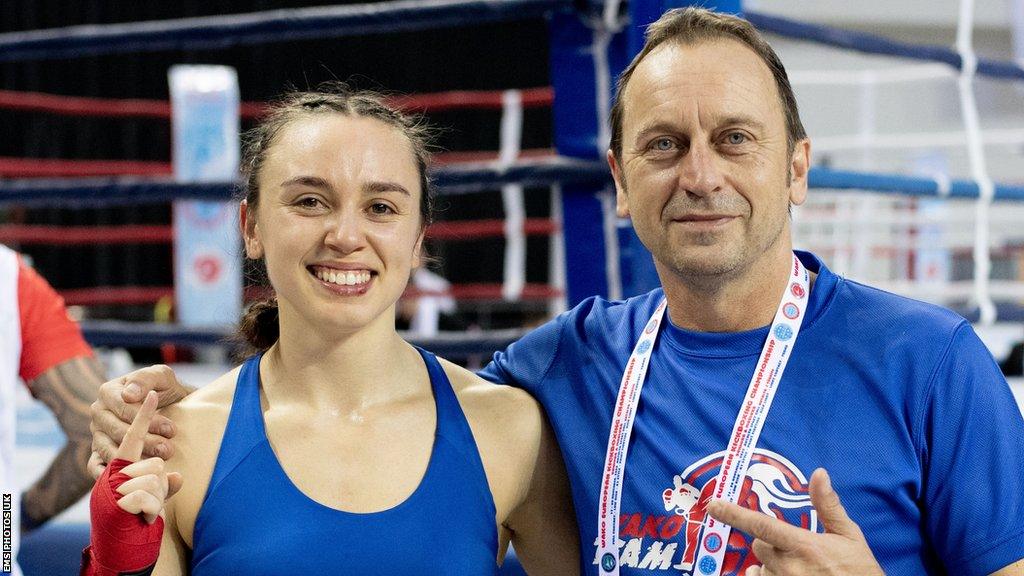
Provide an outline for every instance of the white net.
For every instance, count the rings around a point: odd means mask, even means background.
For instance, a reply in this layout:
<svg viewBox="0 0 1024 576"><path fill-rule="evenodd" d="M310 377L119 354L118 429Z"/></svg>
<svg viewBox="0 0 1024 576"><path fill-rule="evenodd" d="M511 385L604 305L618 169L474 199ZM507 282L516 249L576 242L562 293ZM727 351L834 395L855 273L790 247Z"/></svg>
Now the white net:
<svg viewBox="0 0 1024 576"><path fill-rule="evenodd" d="M971 89L965 98L960 71L945 64L866 54L772 36L771 41L788 68L812 144L814 164L836 169L924 177L943 183L952 179L975 180L985 175L998 184L1024 185L1024 82L974 76L966 80ZM902 294L968 311L977 308L980 297L992 299L1002 313L1020 318L1024 297L1024 202L995 202L989 210L977 208L978 201L916 197L864 191L815 190L794 216L797 246L819 253L833 269L846 276ZM877 34L900 42L946 46L956 49L960 23L960 47L969 46L982 58L1012 62L1014 47L1008 6L998 7L1007 16L1000 21L989 13L975 37L965 36L959 3L946 0L927 5L928 14L900 16L884 22L868 17L869 11L839 16L825 8L817 16L820 23ZM815 14L794 15L782 2L762 1L749 9L814 21ZM971 159L971 127L964 119L974 106L977 110L980 163Z"/></svg>

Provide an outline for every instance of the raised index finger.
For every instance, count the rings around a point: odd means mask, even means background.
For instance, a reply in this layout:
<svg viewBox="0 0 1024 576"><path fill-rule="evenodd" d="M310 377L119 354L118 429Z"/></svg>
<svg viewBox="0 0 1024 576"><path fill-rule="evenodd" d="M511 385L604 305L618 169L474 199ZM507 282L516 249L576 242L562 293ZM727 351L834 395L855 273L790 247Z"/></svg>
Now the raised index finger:
<svg viewBox="0 0 1024 576"><path fill-rule="evenodd" d="M747 509L735 504L718 500L708 503L708 512L716 519L734 528L738 529L764 541L781 550L793 550L811 532L789 524L783 521L765 514Z"/></svg>
<svg viewBox="0 0 1024 576"><path fill-rule="evenodd" d="M158 397L156 392L150 391L145 398L141 408L134 418L114 457L132 462L138 461L142 455L145 443L145 438L158 404Z"/></svg>

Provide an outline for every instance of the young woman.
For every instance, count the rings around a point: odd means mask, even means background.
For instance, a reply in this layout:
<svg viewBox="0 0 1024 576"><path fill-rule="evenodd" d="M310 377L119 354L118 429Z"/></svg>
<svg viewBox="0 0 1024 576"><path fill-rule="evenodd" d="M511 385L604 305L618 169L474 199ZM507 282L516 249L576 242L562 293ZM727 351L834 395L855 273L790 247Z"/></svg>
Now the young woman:
<svg viewBox="0 0 1024 576"><path fill-rule="evenodd" d="M101 478L94 494L94 564L102 569L124 570L116 532L127 515L143 513L152 520L163 503L164 528L154 575L271 574L494 574L510 539L530 574L578 574L578 541L567 483L559 451L539 406L523 391L486 382L467 371L404 342L394 329L396 304L414 268L421 264L423 235L430 218L431 197L426 172L428 157L422 127L367 93L334 89L288 96L250 135L244 161L247 190L239 211L247 257L263 260L277 299L251 308L242 324L244 336L262 352L167 411L178 426L175 454L167 461L148 459ZM178 485L177 473L185 480L179 493L165 503L169 485ZM117 491L105 507L102 490Z"/></svg>

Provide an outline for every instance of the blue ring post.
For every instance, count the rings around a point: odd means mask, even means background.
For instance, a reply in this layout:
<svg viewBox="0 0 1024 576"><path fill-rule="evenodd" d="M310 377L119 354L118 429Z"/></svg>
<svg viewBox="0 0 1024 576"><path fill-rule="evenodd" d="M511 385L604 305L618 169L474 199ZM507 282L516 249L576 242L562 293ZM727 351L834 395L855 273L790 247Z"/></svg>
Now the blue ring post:
<svg viewBox="0 0 1024 576"><path fill-rule="evenodd" d="M605 151L598 148L597 136L599 123L609 119L598 117L595 72L592 50L594 34L574 12L564 11L553 14L550 25L551 76L555 94L553 108L556 149L561 156L603 161ZM598 195L605 188L592 186L564 185L562 191L563 232L565 240L567 302L570 307L593 295L608 297L610 293L603 206ZM609 42L608 55L611 86L630 60L643 47L643 31L667 9L690 5L700 5L731 13L740 13L741 0L686 2L667 0L634 0L629 3L630 25ZM645 292L659 284L651 256L628 223L622 222L617 228L621 293L625 297Z"/></svg>
<svg viewBox="0 0 1024 576"><path fill-rule="evenodd" d="M550 24L551 77L554 90L553 119L556 149L561 156L603 161L603 151L597 148L598 122L607 120L598 118L594 60L591 56L594 31L587 27L574 11L554 12ZM603 222L603 208L598 194L606 189L602 186L565 184L562 188L563 229L565 250L567 303L571 307L592 295L609 296L609 289L606 264L606 246ZM609 45L609 54L624 53L624 39L620 33ZM610 58L610 65L616 75L621 68L621 58Z"/></svg>

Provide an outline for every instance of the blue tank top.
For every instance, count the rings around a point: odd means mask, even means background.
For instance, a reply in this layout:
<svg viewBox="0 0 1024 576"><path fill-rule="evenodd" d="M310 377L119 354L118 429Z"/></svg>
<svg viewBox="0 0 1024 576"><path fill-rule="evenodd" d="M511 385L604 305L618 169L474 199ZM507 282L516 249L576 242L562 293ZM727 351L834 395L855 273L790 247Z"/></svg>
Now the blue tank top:
<svg viewBox="0 0 1024 576"><path fill-rule="evenodd" d="M494 504L473 435L445 373L433 354L420 350L428 370L436 406L436 433L426 473L413 493L404 501L387 510L370 513L352 513L334 509L314 501L297 488L283 470L267 439L260 402L259 355L246 360L240 372L229 417L212 477L195 525L191 572L192 576L319 574L398 575L496 575L497 534Z"/></svg>

